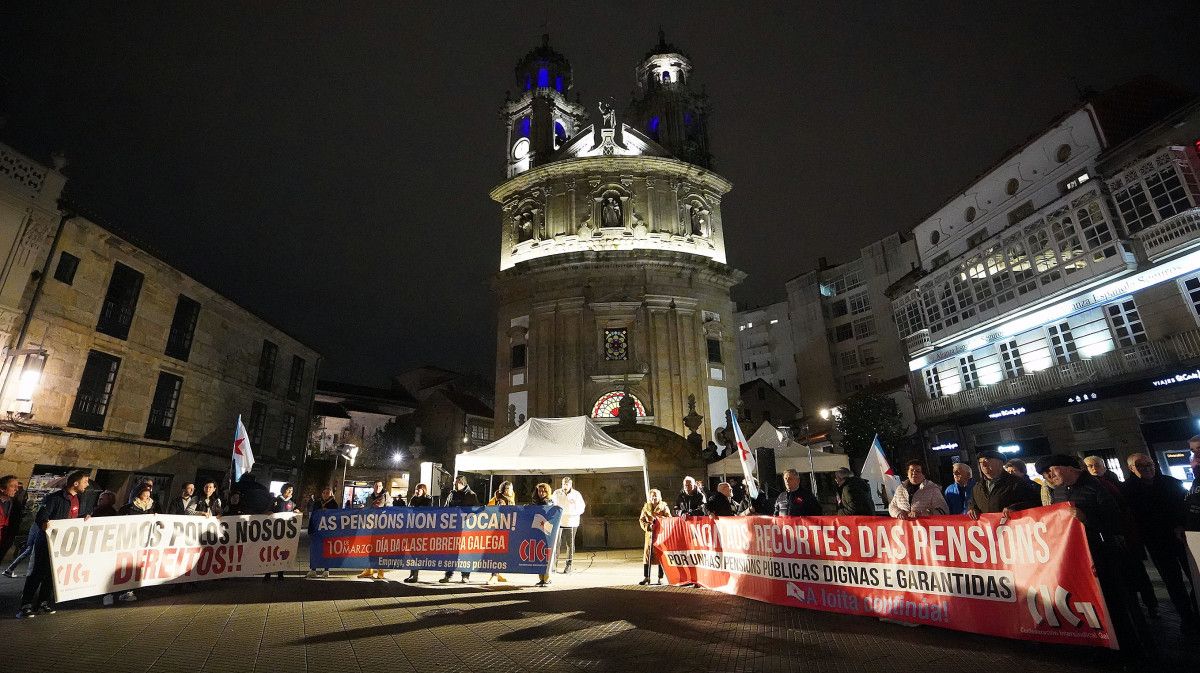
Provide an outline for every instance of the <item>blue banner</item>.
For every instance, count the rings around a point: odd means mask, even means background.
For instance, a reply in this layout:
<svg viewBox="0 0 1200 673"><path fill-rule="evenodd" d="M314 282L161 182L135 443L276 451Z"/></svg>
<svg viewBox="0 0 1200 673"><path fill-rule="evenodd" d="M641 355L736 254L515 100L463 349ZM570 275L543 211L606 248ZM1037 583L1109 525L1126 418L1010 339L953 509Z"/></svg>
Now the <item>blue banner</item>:
<svg viewBox="0 0 1200 673"><path fill-rule="evenodd" d="M558 506L529 506L418 508L396 507L363 509L321 510L312 513L310 521L310 568L364 568L541 574L548 573L562 512Z"/></svg>

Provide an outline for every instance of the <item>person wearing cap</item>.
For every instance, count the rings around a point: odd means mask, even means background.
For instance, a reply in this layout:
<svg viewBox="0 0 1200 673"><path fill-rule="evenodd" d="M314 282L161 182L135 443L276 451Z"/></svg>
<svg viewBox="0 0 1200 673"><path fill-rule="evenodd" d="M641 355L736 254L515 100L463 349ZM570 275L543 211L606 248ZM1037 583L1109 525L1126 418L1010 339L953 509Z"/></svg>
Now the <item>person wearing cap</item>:
<svg viewBox="0 0 1200 673"><path fill-rule="evenodd" d="M1101 485L1098 479L1082 469L1079 460L1073 455L1056 454L1038 459L1035 468L1043 477L1051 491L1051 499L1054 504L1066 502L1072 506L1072 513L1084 526L1097 578L1101 586L1122 649L1136 650L1139 646L1140 636L1136 625L1144 623L1144 619L1130 593L1131 586L1121 572L1124 567L1124 541L1121 535L1121 515L1119 503L1109 490Z"/></svg>
<svg viewBox="0 0 1200 673"><path fill-rule="evenodd" d="M993 450L980 452L978 459L981 479L974 484L967 502L967 514L973 520L977 520L981 514L1001 513L1006 519L1012 512L1039 506L1041 502L1036 484L1029 480L1008 472L1005 468L1005 460L1001 454Z"/></svg>

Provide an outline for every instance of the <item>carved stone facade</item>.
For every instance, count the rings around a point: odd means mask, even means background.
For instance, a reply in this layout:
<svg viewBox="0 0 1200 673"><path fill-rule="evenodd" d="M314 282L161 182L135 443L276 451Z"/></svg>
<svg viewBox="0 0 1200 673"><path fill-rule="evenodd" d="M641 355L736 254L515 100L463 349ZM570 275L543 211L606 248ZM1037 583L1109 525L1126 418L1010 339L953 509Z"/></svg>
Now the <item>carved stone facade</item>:
<svg viewBox="0 0 1200 673"><path fill-rule="evenodd" d="M530 417L593 416L602 422L617 423L618 413L635 413L639 424L653 424L682 441L690 432L685 416L706 442L723 422L724 410L736 404L739 379L730 288L745 276L725 263L721 201L732 185L712 171L677 157L640 130L612 118L612 106L606 106L606 124L583 128L529 168L517 173L490 193L502 210L500 270L493 282L498 301L496 416L497 434L503 434ZM547 52L545 65L536 60L518 66L518 80L526 81L521 69L561 68L566 59ZM533 89L526 97L557 94ZM688 406L689 395L697 401L694 413Z"/></svg>

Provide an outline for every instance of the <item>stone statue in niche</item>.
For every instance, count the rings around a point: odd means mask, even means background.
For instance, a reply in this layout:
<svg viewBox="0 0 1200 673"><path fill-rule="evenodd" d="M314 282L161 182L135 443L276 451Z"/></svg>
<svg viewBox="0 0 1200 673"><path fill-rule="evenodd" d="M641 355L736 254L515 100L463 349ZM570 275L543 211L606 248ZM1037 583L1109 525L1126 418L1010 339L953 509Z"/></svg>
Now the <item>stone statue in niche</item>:
<svg viewBox="0 0 1200 673"><path fill-rule="evenodd" d="M602 128L606 128L610 129L615 128L615 107L611 102L605 101L600 101L598 105L602 120Z"/></svg>
<svg viewBox="0 0 1200 673"><path fill-rule="evenodd" d="M516 228L517 234L517 242L521 243L535 238L535 229L536 225L533 211L524 211L517 216Z"/></svg>
<svg viewBox="0 0 1200 673"><path fill-rule="evenodd" d="M698 207L694 206L691 210L690 218L691 220L691 235L703 237L707 235L707 223L705 211Z"/></svg>
<svg viewBox="0 0 1200 673"><path fill-rule="evenodd" d="M624 227L620 200L614 196L606 196L602 202L601 207L601 214L602 226L606 228L613 227Z"/></svg>
<svg viewBox="0 0 1200 673"><path fill-rule="evenodd" d="M642 218L635 212L631 215L633 222L632 230L634 237L643 238L648 234L648 229Z"/></svg>

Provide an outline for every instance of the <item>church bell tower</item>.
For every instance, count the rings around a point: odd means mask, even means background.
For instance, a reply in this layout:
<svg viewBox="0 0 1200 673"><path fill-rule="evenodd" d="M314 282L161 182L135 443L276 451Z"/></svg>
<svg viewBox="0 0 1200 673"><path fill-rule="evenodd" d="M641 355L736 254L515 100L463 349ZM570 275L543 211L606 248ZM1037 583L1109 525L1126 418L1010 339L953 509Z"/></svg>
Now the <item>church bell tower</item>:
<svg viewBox="0 0 1200 673"><path fill-rule="evenodd" d="M570 62L549 46L549 34L543 34L541 45L527 53L515 67L515 76L519 94L515 99L510 94L501 112L507 127L507 176L512 177L548 161L551 154L562 146L588 120L583 107L576 102L569 101L567 97L573 86Z"/></svg>

